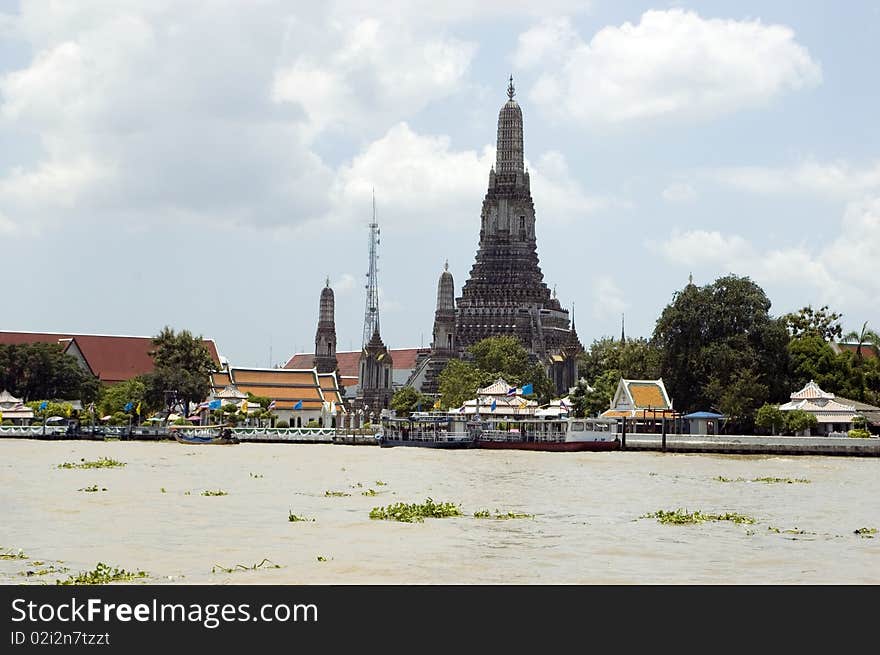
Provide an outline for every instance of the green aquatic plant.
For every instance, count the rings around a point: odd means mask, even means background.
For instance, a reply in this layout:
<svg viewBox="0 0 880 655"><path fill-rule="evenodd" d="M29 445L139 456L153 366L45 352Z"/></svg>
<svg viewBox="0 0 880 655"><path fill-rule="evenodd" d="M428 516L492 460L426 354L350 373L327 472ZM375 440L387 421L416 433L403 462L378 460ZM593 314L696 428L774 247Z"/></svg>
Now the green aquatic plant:
<svg viewBox="0 0 880 655"><path fill-rule="evenodd" d="M655 518L661 523L666 524L683 525L696 524L711 521L729 521L740 524L753 524L756 522L754 518L741 514L728 512L723 514L704 513L698 510L693 512L689 512L684 509L679 508L671 511L661 510L638 517L641 518Z"/></svg>
<svg viewBox="0 0 880 655"><path fill-rule="evenodd" d="M523 513L512 512L500 513L496 508L494 516L489 510L484 509L473 513L474 518L486 518L484 519L492 518L500 520L530 518L534 518L534 515Z"/></svg>
<svg viewBox="0 0 880 655"><path fill-rule="evenodd" d="M183 492L185 493L183 494L188 496L191 495L191 492L187 490L187 491Z"/></svg>
<svg viewBox="0 0 880 655"><path fill-rule="evenodd" d="M265 477L261 474L249 473L251 474L249 474L251 478L259 479Z"/></svg>
<svg viewBox="0 0 880 655"><path fill-rule="evenodd" d="M777 527L772 526L768 526L768 530L777 534L809 535L815 535L816 533L803 530L797 528L789 529L781 529Z"/></svg>
<svg viewBox="0 0 880 655"><path fill-rule="evenodd" d="M88 585L105 584L115 582L125 582L148 577L147 572L141 570L133 572L116 567L111 567L105 563L99 562L93 570L80 573L76 575L71 575L65 580L57 580L55 584L64 585Z"/></svg>
<svg viewBox="0 0 880 655"><path fill-rule="evenodd" d="M746 481L745 479L740 477L735 479L723 477L724 476L718 476L712 479L721 482L742 482Z"/></svg>
<svg viewBox="0 0 880 655"><path fill-rule="evenodd" d="M873 538L874 535L877 534L878 530L877 528L869 527L863 527L856 530L855 529L853 533L865 538Z"/></svg>
<svg viewBox="0 0 880 655"><path fill-rule="evenodd" d="M534 518L534 515L523 513L512 512L500 513L496 510L496 514L494 516L495 519L500 519L504 520L511 519Z"/></svg>
<svg viewBox="0 0 880 655"><path fill-rule="evenodd" d="M317 556L317 561L320 562L327 562L328 560L328 558L324 556L320 555Z"/></svg>
<svg viewBox="0 0 880 655"><path fill-rule="evenodd" d="M163 487L160 488L161 493L166 493L166 489Z"/></svg>
<svg viewBox="0 0 880 655"><path fill-rule="evenodd" d="M299 516L295 514L291 511L289 511L289 516L288 518L289 522L314 522L315 520L314 518L310 518Z"/></svg>
<svg viewBox="0 0 880 655"><path fill-rule="evenodd" d="M23 549L19 548L18 551L9 550L5 552L0 553L0 560L17 560L28 559L28 557L23 551Z"/></svg>
<svg viewBox="0 0 880 655"><path fill-rule="evenodd" d="M29 569L18 574L27 577L40 576L52 574L62 574L68 572L70 568L64 567L57 567L52 564L45 566L43 562L34 562L33 564L38 567L42 567L43 568Z"/></svg>
<svg viewBox="0 0 880 655"><path fill-rule="evenodd" d="M394 520L402 522L421 522L426 518L441 518L461 516L462 512L459 506L450 502L435 502L432 498L427 498L424 504L409 504L400 502L383 507L376 507L372 509L369 515L371 519L386 520Z"/></svg>
<svg viewBox="0 0 880 655"><path fill-rule="evenodd" d="M324 497L339 497L350 496L351 494L346 492L326 490L324 493Z"/></svg>
<svg viewBox="0 0 880 655"><path fill-rule="evenodd" d="M97 484L95 484L88 487L86 487L78 489L78 491L89 492L107 491L107 488L99 488Z"/></svg>
<svg viewBox="0 0 880 655"><path fill-rule="evenodd" d="M383 486L387 485L387 483L381 480L378 480L375 482L376 486Z"/></svg>
<svg viewBox="0 0 880 655"><path fill-rule="evenodd" d="M228 495L228 492L218 489L216 490L206 490L200 493L203 496L223 496Z"/></svg>
<svg viewBox="0 0 880 655"><path fill-rule="evenodd" d="M91 461L87 461L82 457L79 463L67 462L57 465L57 468L62 469L88 469L124 467L127 463L106 457L102 457L97 460Z"/></svg>
<svg viewBox="0 0 880 655"><path fill-rule="evenodd" d="M798 478L790 478L768 477L760 477L752 480L752 482L775 483L785 483L789 484L798 483L808 483L812 482L808 479Z"/></svg>
<svg viewBox="0 0 880 655"><path fill-rule="evenodd" d="M241 571L256 570L265 568L274 569L282 568L281 565L276 564L267 558L265 558L260 562L249 566L239 563L231 567L225 567L216 563L212 568L212 573L219 571L230 573Z"/></svg>
<svg viewBox="0 0 880 655"><path fill-rule="evenodd" d="M372 497L377 495L377 491L373 489L368 489L366 490L361 492L361 495L366 496Z"/></svg>

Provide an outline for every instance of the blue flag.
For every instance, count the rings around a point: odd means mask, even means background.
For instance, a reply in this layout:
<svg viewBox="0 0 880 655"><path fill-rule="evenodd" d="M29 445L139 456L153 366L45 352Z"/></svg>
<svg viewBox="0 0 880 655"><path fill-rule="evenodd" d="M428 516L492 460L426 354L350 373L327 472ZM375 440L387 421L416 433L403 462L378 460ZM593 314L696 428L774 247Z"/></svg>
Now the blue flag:
<svg viewBox="0 0 880 655"><path fill-rule="evenodd" d="M211 409L220 409L221 407L221 401L220 399L216 399L211 401L208 403L208 408Z"/></svg>
<svg viewBox="0 0 880 655"><path fill-rule="evenodd" d="M533 393L533 387L531 383L529 383L522 386L522 395L528 395Z"/></svg>
<svg viewBox="0 0 880 655"><path fill-rule="evenodd" d="M303 409L302 408L303 404L301 399L300 401L297 401L293 408L295 410Z"/></svg>
<svg viewBox="0 0 880 655"><path fill-rule="evenodd" d="M131 411L134 406L132 402L128 402L124 407L124 411L127 412Z"/></svg>
<svg viewBox="0 0 880 655"><path fill-rule="evenodd" d="M497 406L497 404L495 400L493 398L493 400L490 407L491 411L495 411Z"/></svg>
<svg viewBox="0 0 880 655"><path fill-rule="evenodd" d="M48 402L44 400L45 401L42 401L39 407L40 410L44 410L47 408Z"/></svg>
<svg viewBox="0 0 880 655"><path fill-rule="evenodd" d="M513 388L509 388L506 394L508 396L512 396L516 395L517 388L515 387L511 387Z"/></svg>

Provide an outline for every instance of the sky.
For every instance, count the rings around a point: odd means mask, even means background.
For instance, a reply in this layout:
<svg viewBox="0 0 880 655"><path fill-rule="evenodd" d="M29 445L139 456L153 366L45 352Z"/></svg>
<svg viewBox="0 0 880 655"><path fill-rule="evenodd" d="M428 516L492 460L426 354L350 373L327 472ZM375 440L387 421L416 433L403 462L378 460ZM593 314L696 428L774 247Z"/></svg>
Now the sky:
<svg viewBox="0 0 880 655"><path fill-rule="evenodd" d="M543 0L333 2L126 0L0 1L0 263L6 283L0 329L148 336L167 326L212 338L234 366L274 366L313 349L320 293L328 277L335 292L338 350L361 348L373 192L381 233L379 254L381 336L390 348L430 346L438 278L447 260L459 295L477 251L481 206L494 156L497 118L512 74L524 119L524 143L536 213L537 251L546 283L574 313L582 344L619 333L624 315L627 335L650 337L658 315L689 279L702 286L727 273L749 277L766 291L775 317L811 304L841 313L844 331L880 326L880 104L875 64L880 60L880 4L873 2L764 1L646 2Z"/></svg>

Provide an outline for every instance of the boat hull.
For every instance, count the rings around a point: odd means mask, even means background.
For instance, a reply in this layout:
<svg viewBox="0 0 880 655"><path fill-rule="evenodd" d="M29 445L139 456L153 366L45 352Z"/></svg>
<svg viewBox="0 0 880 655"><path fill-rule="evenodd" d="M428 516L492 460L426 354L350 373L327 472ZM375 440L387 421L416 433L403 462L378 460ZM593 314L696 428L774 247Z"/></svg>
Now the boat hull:
<svg viewBox="0 0 880 655"><path fill-rule="evenodd" d="M393 447L418 447L442 449L466 449L476 447L474 441L453 441L449 442L441 441L411 440L387 439L384 438L379 440L379 446L384 448Z"/></svg>
<svg viewBox="0 0 880 655"><path fill-rule="evenodd" d="M558 452L608 451L619 450L620 446L619 440L611 441L574 441L552 442L477 440L476 447L482 449L506 449L537 451Z"/></svg>
<svg viewBox="0 0 880 655"><path fill-rule="evenodd" d="M188 436L175 435L175 439L179 443L190 445L232 445L240 443L236 437L229 438L217 437L200 437L196 436L186 437Z"/></svg>

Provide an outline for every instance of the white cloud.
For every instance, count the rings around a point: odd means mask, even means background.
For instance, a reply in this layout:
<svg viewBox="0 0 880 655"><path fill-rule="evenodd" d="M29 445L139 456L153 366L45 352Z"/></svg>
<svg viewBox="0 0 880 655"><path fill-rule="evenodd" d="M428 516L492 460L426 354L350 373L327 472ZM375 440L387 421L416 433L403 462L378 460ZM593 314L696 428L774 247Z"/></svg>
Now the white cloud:
<svg viewBox="0 0 880 655"><path fill-rule="evenodd" d="M533 67L547 59L558 60L563 58L566 52L575 48L581 42L570 20L566 17L546 18L533 28L519 35L517 47L513 60L516 67L525 69Z"/></svg>
<svg viewBox="0 0 880 655"><path fill-rule="evenodd" d="M355 277L349 273L342 273L335 281L331 282L331 286L334 290L334 294L346 294L353 290L355 290L357 285Z"/></svg>
<svg viewBox="0 0 880 655"><path fill-rule="evenodd" d="M690 184L684 183L673 183L666 187L661 194L664 200L674 203L684 203L689 202L696 198L696 191Z"/></svg>
<svg viewBox="0 0 880 655"><path fill-rule="evenodd" d="M595 317L601 319L613 318L621 314L628 306L623 292L617 285L612 277L607 275L601 275L593 279L592 288L593 303L592 312Z"/></svg>
<svg viewBox="0 0 880 655"><path fill-rule="evenodd" d="M326 219L333 221L362 222L371 206L373 189L376 194L377 216L381 225L415 231L429 224L453 227L473 225L488 184L489 172L495 161L495 149L487 144L481 151L452 149L449 137L417 134L405 123L399 123L338 169L333 195L336 204ZM593 211L613 204L623 206L622 201L589 195L572 176L563 154L550 150L538 158L536 166L529 165L533 197L537 198L536 211L540 222L569 223Z"/></svg>
<svg viewBox="0 0 880 655"><path fill-rule="evenodd" d="M816 86L822 79L821 67L797 41L791 28L783 25L766 25L758 20L705 19L690 10L645 11L639 23L605 27L588 42L572 38L563 23L544 22L521 36L514 60L541 67L539 76L529 98L557 118L588 124L617 123L668 116L687 119L706 118L749 107L761 106L783 92ZM555 33L569 46L559 49L549 43Z"/></svg>
<svg viewBox="0 0 880 655"><path fill-rule="evenodd" d="M365 17L351 25L348 21L332 22L325 34L327 41L339 44L329 52L304 54L276 71L272 87L272 100L281 103L293 103L304 108L313 132L344 127L363 128L375 122L378 117L407 115L459 89L476 50L476 45L451 38L439 38L431 34L416 34L393 22Z"/></svg>
<svg viewBox="0 0 880 655"><path fill-rule="evenodd" d="M761 167L757 166L733 167L717 169L708 174L711 179L740 190L760 194L799 194L806 192L837 198L849 198L880 189L880 162L874 162L863 167L858 167L846 161L820 162L813 159L807 159L797 164L786 167Z"/></svg>
<svg viewBox="0 0 880 655"><path fill-rule="evenodd" d="M858 316L875 305L880 293L880 207L880 196L848 203L835 236L822 247L810 248L795 241L780 247L759 247L739 236L696 230L674 233L659 246L660 253L671 263L704 271L708 274L721 275L733 272L739 275L747 275L760 283L787 289L789 295L796 295L803 304L819 302Z"/></svg>

